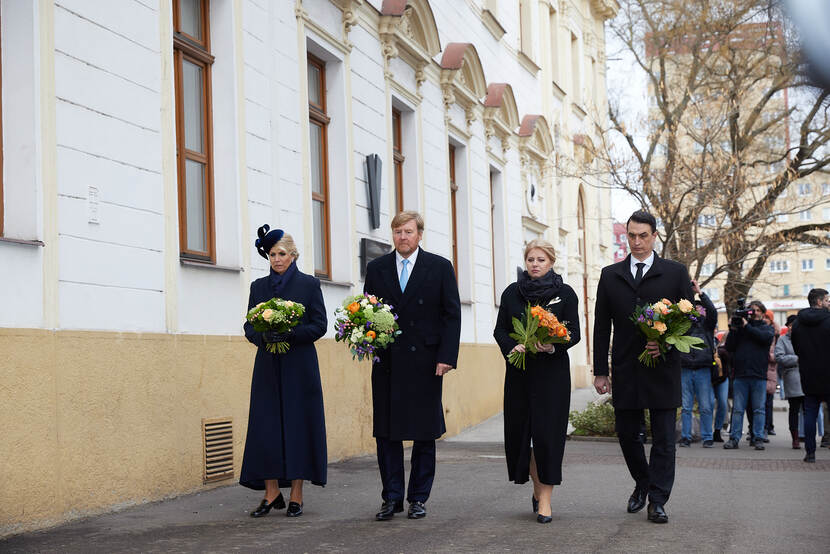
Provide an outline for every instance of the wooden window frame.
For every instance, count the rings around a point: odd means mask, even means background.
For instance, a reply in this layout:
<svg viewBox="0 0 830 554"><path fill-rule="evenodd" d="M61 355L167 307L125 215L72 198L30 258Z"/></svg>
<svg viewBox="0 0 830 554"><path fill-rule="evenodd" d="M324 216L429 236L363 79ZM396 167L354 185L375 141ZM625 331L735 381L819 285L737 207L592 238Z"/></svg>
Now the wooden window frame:
<svg viewBox="0 0 830 554"><path fill-rule="evenodd" d="M326 69L324 61L308 53L307 63L316 67L320 75L320 87L318 91L321 103L317 104L312 102L309 94L309 124L320 126L320 149L322 161L321 176L321 193L312 192L312 202L316 201L322 203L322 235L324 267L317 268L315 260L315 276L331 279L331 239L329 209L328 127L331 118L327 116L326 95ZM309 142L311 137L309 132Z"/></svg>
<svg viewBox="0 0 830 554"><path fill-rule="evenodd" d="M403 184L403 166L405 159L402 150L402 125L401 112L393 108L392 112L393 132L393 155L395 187L395 202L396 214L404 211Z"/></svg>
<svg viewBox="0 0 830 554"><path fill-rule="evenodd" d="M458 281L458 244L457 221L457 196L458 186L456 180L456 164L455 160L456 154L456 147L450 143L449 148L449 176L450 192L451 214L452 250L452 255L453 267Z"/></svg>
<svg viewBox="0 0 830 554"><path fill-rule="evenodd" d="M180 0L172 0L173 8L174 35L173 40L176 111L175 118L176 122L178 197L180 257L208 263L216 264L213 152L212 104L212 65L215 59L210 52L209 0L201 0L201 23L203 36L201 40L180 31ZM184 116L184 94L182 82L183 64L185 60L200 67L202 71L202 142L204 152L197 152L187 149L185 143ZM205 225L206 250L202 251L188 249L187 224L187 200L186 163L188 159L204 165Z"/></svg>
<svg viewBox="0 0 830 554"><path fill-rule="evenodd" d="M3 134L2 132L3 128L2 111L2 64L0 64L0 237L4 236L4 199L3 176L3 145L2 138ZM3 51L0 47L0 53ZM0 19L0 24L3 22Z"/></svg>

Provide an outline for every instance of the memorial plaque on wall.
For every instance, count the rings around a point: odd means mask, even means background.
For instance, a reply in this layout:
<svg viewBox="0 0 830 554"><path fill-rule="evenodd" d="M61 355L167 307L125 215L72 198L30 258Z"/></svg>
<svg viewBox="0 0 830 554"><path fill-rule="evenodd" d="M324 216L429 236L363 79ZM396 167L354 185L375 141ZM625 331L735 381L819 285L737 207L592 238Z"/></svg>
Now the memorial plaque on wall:
<svg viewBox="0 0 830 554"><path fill-rule="evenodd" d="M367 264L371 261L381 256L390 252L392 248L390 244L367 238L361 238L360 243L360 266L361 278L365 278Z"/></svg>

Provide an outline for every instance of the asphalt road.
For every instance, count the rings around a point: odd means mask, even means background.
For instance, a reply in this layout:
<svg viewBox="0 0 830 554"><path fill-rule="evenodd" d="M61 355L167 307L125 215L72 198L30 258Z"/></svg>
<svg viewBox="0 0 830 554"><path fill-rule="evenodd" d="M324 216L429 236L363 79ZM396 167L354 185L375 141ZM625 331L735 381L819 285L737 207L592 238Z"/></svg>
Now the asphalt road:
<svg viewBox="0 0 830 554"><path fill-rule="evenodd" d="M679 449L674 490L667 507L671 522L663 526L647 522L645 513L627 514L624 506L633 487L617 443L572 440L567 443L563 485L554 489L552 524L538 525L530 506L531 485L518 486L507 481L501 441L500 416L438 445L438 469L426 519L413 521L399 515L389 522L377 522L372 518L380 503L380 484L374 457L363 457L329 465L329 486L305 488L305 514L299 518L285 518L283 510L255 520L247 513L257 505L261 494L234 485L74 522L59 527L0 540L0 552L529 552L533 551L602 552L825 552L830 550L830 509L826 500L830 487L830 449L818 449L816 465L802 462L804 451L792 450L782 431L762 452L741 445L740 450L704 449L699 444ZM786 431L786 412L776 412L776 428ZM589 394L583 391L574 396L577 404Z"/></svg>

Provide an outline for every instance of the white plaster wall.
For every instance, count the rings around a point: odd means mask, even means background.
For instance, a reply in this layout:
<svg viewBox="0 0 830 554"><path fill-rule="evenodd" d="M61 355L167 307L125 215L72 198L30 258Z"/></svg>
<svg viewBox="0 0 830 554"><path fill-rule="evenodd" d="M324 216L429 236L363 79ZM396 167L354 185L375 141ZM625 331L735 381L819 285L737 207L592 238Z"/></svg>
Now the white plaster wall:
<svg viewBox="0 0 830 554"><path fill-rule="evenodd" d="M292 1L243 0L238 14L233 0L212 1L213 91L217 264L239 269L259 225L266 223L290 231L299 246L306 244L303 151L307 149L304 68L307 48L329 61L330 162L333 282L324 284L324 295L330 312L343 296L363 290L356 258L362 236L392 243L388 224L392 215L391 105L405 106L407 205L417 207L426 218L425 249L451 258L448 150L450 137L461 146L459 206L460 276L464 299L462 340L491 343L495 315L491 245L489 165L493 162L485 147L483 122L479 116L468 129L465 114L458 105L450 107L451 121L462 133L448 132L442 93L437 81L439 52L417 97L414 70L400 58L392 59L389 68L396 83L412 94L402 94L386 81L380 41L363 17L350 33L351 51L342 51L328 37L342 38L342 13L328 0L304 0L303 7L325 33L307 27L300 33ZM161 168L159 15L157 1L130 1L98 4L80 0L60 0L55 7L55 56L61 327L164 331L164 210ZM36 8L3 0L4 139L6 200L29 215L10 222L7 207L7 236L38 238L42 210L39 197ZM500 2L498 16L508 33L499 42L479 23L473 3L461 1L432 1L442 47L453 41L474 43L488 83L510 82L520 115L543 113L543 72L531 73L517 61L518 2ZM181 266L176 270L178 331L189 333L239 333L245 280L267 275L268 263L252 252L249 273ZM523 265L522 182L518 143L514 136L507 151L490 141L499 162L501 233L497 241L503 266L496 269L498 289L515 279L515 267ZM25 292L8 299L11 308L0 314L0 325L39 325L42 310L24 309L42 304L40 248L0 245L0 266L17 270L0 274L4 280L29 284ZM575 182L558 182L544 191L548 204L563 206L548 237L559 243L559 226L575 231ZM372 152L383 159L380 228L370 229L364 160ZM584 125L567 103L551 102L565 124L562 143L570 154L570 134ZM606 193L586 190L586 212L603 214L611 208ZM99 191L99 223L90 223L88 195L91 185ZM571 232L560 261L568 271L568 253L577 251ZM247 186L247 201L240 205L240 166ZM132 315L127 322L111 306L128 306ZM9 75L17 77L21 85L9 93ZM308 264L313 252L301 252L303 268ZM9 57L9 41L23 48ZM588 248L597 256L597 241L589 238ZM380 10L381 0L370 0L370 5Z"/></svg>
<svg viewBox="0 0 830 554"><path fill-rule="evenodd" d="M79 0L61 0L54 8L56 122L59 255L59 290L60 326L64 328L164 331L163 278L163 213L161 183L161 147L158 118L160 81L158 12L154 7L136 2L93 4ZM98 188L98 223L89 222L88 187Z"/></svg>

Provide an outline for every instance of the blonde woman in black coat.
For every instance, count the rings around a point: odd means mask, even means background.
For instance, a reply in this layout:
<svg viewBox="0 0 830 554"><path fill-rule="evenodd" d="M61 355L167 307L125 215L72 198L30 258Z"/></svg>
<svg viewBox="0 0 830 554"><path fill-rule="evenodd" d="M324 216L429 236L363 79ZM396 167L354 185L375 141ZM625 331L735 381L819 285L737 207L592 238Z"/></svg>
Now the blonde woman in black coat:
<svg viewBox="0 0 830 554"><path fill-rule="evenodd" d="M505 358L513 351L523 351L524 347L508 336L513 330L512 317L522 319L528 305L539 305L555 315L569 330L571 340L568 344L540 345L538 354L527 356L524 372L506 361L504 395L504 440L509 479L518 484L526 483L529 476L533 482L532 504L539 523L550 523L552 519L551 502L553 487L562 482L562 466L570 402L570 364L567 350L580 341L577 297L572 288L563 282L561 276L552 271L556 252L548 241L536 239L527 244L524 254L526 269L516 283L509 285L502 295L494 336Z"/></svg>

